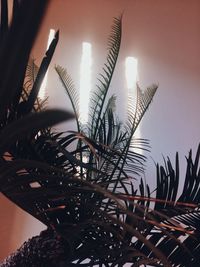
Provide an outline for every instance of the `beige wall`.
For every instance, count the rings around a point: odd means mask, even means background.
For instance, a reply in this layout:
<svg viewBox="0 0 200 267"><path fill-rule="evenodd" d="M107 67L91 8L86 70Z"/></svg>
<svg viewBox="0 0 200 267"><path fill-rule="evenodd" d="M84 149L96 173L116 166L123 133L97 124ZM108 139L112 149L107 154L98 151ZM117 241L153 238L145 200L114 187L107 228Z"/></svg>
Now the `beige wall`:
<svg viewBox="0 0 200 267"><path fill-rule="evenodd" d="M20 247L23 242L32 236L38 234L41 229L45 229L43 225L31 216L26 214L25 212L18 208L6 198L1 194L0 195L0 250L0 261L4 258L10 253Z"/></svg>
<svg viewBox="0 0 200 267"><path fill-rule="evenodd" d="M60 40L53 61L48 82L49 106L57 106L69 109L70 107L61 85L58 80L53 69L54 64L62 64L71 74L78 89L79 84L80 72L81 45L83 41L91 42L93 49L93 85L105 60L107 39L112 22L112 18L124 11L123 24L123 37L120 57L112 85L112 90L116 92L119 98L118 108L122 114L126 108L120 103L126 103L127 88L125 83L124 62L126 56L134 56L138 58L139 78L141 86L146 86L154 82L159 83L159 90L149 111L143 121L140 128L142 137L150 139L152 148L151 155L155 161L161 160L162 154L174 156L176 149L185 155L191 147L195 148L199 142L200 130L198 123L200 91L199 85L200 81L200 51L199 47L200 41L200 0L195 0L62 0L52 0L46 17L32 53L38 63L45 51L49 28L60 29ZM2 197L0 203L1 220L0 225L0 258L4 256L33 234L39 233L41 226L12 205ZM153 187L154 170L152 160L149 159L147 178ZM71 129L74 125L66 126Z"/></svg>
<svg viewBox="0 0 200 267"><path fill-rule="evenodd" d="M117 93L121 110L125 109L122 104L127 91L125 82L124 61L126 56L134 56L138 58L139 78L140 84L144 87L154 82L159 84L159 90L150 109L141 126L142 136L151 140L153 154L157 160L161 157L159 153L172 154L177 150L187 153L190 147L195 147L199 141L200 130L197 124L196 115L199 111L199 98L200 92L199 85L200 79L199 75L200 67L199 57L200 53L199 45L200 41L200 4L199 0L100 0L75 0L71 1L59 0L52 0L46 19L35 47L33 54L36 59L40 59L45 48L49 28L60 29L60 40L53 60L52 69L55 64L60 64L68 69L77 87L79 87L80 71L81 45L83 41L91 42L93 49L93 78L92 83L95 87L97 77L105 60L107 39L113 18L123 12L123 36L120 56L112 85L112 90ZM48 95L50 95L50 105L69 108L67 99L54 71L52 70L49 82Z"/></svg>

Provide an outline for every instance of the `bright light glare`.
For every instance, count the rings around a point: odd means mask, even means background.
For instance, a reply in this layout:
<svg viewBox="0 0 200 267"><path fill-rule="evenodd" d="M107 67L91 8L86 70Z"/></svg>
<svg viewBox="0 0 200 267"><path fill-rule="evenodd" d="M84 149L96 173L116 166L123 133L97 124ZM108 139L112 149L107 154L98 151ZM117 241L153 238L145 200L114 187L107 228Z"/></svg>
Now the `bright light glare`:
<svg viewBox="0 0 200 267"><path fill-rule="evenodd" d="M137 94L136 85L138 81L138 62L137 58L133 57L127 57L125 63L125 71L126 79L128 90L128 102L130 103L129 110L131 107L134 114L135 110L133 102L135 102L137 97ZM140 131L140 129L139 125L136 132L136 135L139 139L141 135ZM141 151L137 151L140 152L141 154ZM129 102L130 101L132 102Z"/></svg>
<svg viewBox="0 0 200 267"><path fill-rule="evenodd" d="M42 83L40 89L38 96L40 99L44 99L45 97L46 85L47 85L48 69L47 71L44 78ZM55 34L55 30L54 29L50 29L48 40L47 45L47 51L53 39Z"/></svg>
<svg viewBox="0 0 200 267"><path fill-rule="evenodd" d="M137 69L138 65L138 60L136 58L132 57L127 57L126 59L125 66L125 70L127 85L128 89L132 89L136 87L137 77L138 79L138 73Z"/></svg>
<svg viewBox="0 0 200 267"><path fill-rule="evenodd" d="M91 89L91 67L92 63L91 48L91 44L87 42L83 42L82 45L82 54L80 70L80 111L79 109L80 115L80 119L83 124L86 124L88 120L88 113L89 97Z"/></svg>

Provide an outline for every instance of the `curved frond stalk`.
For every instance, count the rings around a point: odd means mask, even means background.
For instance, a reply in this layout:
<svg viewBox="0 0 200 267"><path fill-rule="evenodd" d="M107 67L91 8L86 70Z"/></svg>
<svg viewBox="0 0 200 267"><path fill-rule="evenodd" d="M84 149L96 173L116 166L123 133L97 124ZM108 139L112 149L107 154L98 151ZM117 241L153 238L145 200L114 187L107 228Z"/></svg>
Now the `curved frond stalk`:
<svg viewBox="0 0 200 267"><path fill-rule="evenodd" d="M180 206L190 208L194 208L194 209L199 207L199 205L191 203L182 202L176 201L177 202L173 201L172 201L161 199L150 197L149 197L138 195L131 196L127 195L129 196L124 195L124 197L125 197L129 200L135 200L144 201L142 202L146 201L156 203L162 203L167 204L172 206L172 207L176 205L176 206Z"/></svg>
<svg viewBox="0 0 200 267"><path fill-rule="evenodd" d="M106 98L113 75L117 61L117 60L119 53L121 41L122 27L122 19L121 17L119 18L115 18L108 44L109 48L108 54L107 57L107 61L104 66L103 70L103 74L100 75L99 81L99 85L97 86L98 92L92 95L90 103L91 112L91 116L90 119L91 125L89 128L89 134L92 139L96 140L98 134L100 122L103 114L103 110L105 103Z"/></svg>
<svg viewBox="0 0 200 267"><path fill-rule="evenodd" d="M79 110L79 96L71 78L67 72L64 68L58 65L54 67L56 68L55 69L65 90L68 96L72 106L76 121L77 127L77 131L80 132L81 130L81 126L79 118L80 117Z"/></svg>
<svg viewBox="0 0 200 267"><path fill-rule="evenodd" d="M19 205L23 203L22 207L51 228L55 229L66 240L70 238L74 253L75 259L85 258L88 256L100 260L99 253L105 257L105 262L109 263L115 261L119 251L127 246L127 253L133 244L128 243L123 238L125 233L128 232L134 237L144 244L144 246L154 253L157 259L167 266L171 266L164 254L156 246L151 243L139 229L124 223L117 216L118 213L124 214L128 213L132 220L138 220L143 222L144 218L126 210L126 208L121 202L119 198L96 184L82 180L72 174L66 173L62 169L56 168L46 164L32 161L23 161L8 162L1 171L1 190L9 192L9 197L16 200L14 201ZM108 198L112 200L110 207L110 212L103 212L102 207L95 203L102 198L106 200ZM90 237L96 241L96 245L101 247L102 241L104 244L104 252L100 251L95 255L93 250L88 250L88 246L91 246L92 240L90 242ZM76 247L82 244L84 250L84 254L80 253L76 254ZM9 179L12 173L13 178L12 183ZM28 197L28 201L24 203L23 199ZM111 251L113 256L109 257ZM135 261L139 260L137 255ZM9 164L11 168L7 168ZM147 221L147 224L152 223Z"/></svg>
<svg viewBox="0 0 200 267"><path fill-rule="evenodd" d="M147 110L149 106L152 101L155 94L157 90L158 86L156 85L155 84L150 87L148 87L143 93L142 91L138 84L137 85L137 91L136 98L136 102L134 105L134 99L131 97L129 100L128 107L129 105L128 112L128 116L126 126L126 130L127 128L130 134L130 137L131 139L136 130L139 124Z"/></svg>
<svg viewBox="0 0 200 267"><path fill-rule="evenodd" d="M200 260L199 254L200 250L199 239L198 241L199 231L200 216L199 212L194 210L187 213L188 214L181 213L181 209L178 210L180 215L174 216L169 216L169 219L163 220L165 221L160 220L160 226L164 228L169 230L173 234L175 238L174 240L164 235L158 231L156 231L157 235L155 233L153 229L151 231L153 232L152 236L149 231L148 234L150 236L149 241L155 245L160 250L164 252L166 256L173 265L174 266L185 266L183 267L192 266L194 267L199 266ZM173 241L178 241L181 243L179 244ZM142 248L140 252L144 252ZM150 252L149 256L152 254ZM162 211L165 212L165 210Z"/></svg>

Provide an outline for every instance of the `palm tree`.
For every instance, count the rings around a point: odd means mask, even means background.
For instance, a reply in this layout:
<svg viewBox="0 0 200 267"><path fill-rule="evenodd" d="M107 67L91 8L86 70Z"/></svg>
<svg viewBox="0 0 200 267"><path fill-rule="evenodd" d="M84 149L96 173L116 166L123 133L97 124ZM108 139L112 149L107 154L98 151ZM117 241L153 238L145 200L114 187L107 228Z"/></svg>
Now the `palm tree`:
<svg viewBox="0 0 200 267"><path fill-rule="evenodd" d="M130 102L126 120L124 124L120 123L115 112L115 95L107 99L108 92L115 68L120 48L122 25L122 18L115 18L109 41L109 49L106 62L96 90L91 97L90 107L92 115L89 120L88 125L82 125L80 118L78 94L74 87L71 79L64 68L57 66L56 70L71 101L78 129L69 133L56 132L49 127L54 123L67 118L71 118L71 114L48 111L36 113L40 102L36 99L42 79L49 64L58 40L58 32L38 69L33 62L28 64L29 49L22 57L23 68L18 72L9 64L5 65L6 61L2 55L0 64L13 72L7 74L15 77L16 81L8 80L6 97L2 104L3 115L1 121L1 141L0 189L8 198L47 226L47 230L25 242L23 246L2 263L0 267L18 266L122 266L126 263L136 266L148 265L155 266L198 266L199 262L198 227L198 165L199 151L193 164L191 154L188 159L188 166L185 186L181 197L177 200L178 172L178 155L175 170L168 158L165 168L157 165L157 193L156 198L151 198L149 186L141 179L138 191L131 176L141 176L145 157L131 150L136 146L146 149L147 140L134 140L134 134L137 127L148 108L158 87L154 85L143 91L137 86L137 97L135 102ZM36 16L35 8L41 12L44 1L14 1L13 23L10 28L6 27L9 36L18 40L17 32L11 31L14 26L21 32L22 25L32 33L32 27L26 23L26 19L32 15L37 22L40 16ZM7 14L6 1L2 1L1 6L2 10L1 14ZM69 145L74 142L76 146L72 151L68 149ZM2 18L1 29L8 23ZM2 85L2 96L6 89ZM25 19L20 25L21 18ZM7 44L2 50L8 48ZM19 39L22 44L24 39ZM28 16L24 18L25 12ZM5 40L9 41L6 35Z"/></svg>

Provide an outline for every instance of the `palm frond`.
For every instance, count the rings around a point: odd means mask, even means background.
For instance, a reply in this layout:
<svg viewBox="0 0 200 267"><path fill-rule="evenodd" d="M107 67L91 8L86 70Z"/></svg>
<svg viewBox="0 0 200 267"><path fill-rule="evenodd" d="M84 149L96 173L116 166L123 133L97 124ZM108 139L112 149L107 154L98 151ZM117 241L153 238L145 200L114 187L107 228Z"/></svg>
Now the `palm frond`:
<svg viewBox="0 0 200 267"><path fill-rule="evenodd" d="M45 76L47 70L50 63L56 47L58 42L59 36L59 32L57 31L44 57L38 71L35 81L28 97L27 101L23 103L23 109L22 107L20 111L26 113L26 114L30 112L33 108L35 103L43 80ZM22 103L21 104L22 106Z"/></svg>
<svg viewBox="0 0 200 267"><path fill-rule="evenodd" d="M193 203L198 204L200 203L200 170L199 166L200 150L200 144L199 144L195 157L195 158L193 161L192 154L192 150L190 150L189 155L186 159L187 161L187 167L186 171L184 187L183 186L183 191L178 201L185 202Z"/></svg>
<svg viewBox="0 0 200 267"><path fill-rule="evenodd" d="M144 170L142 160L138 166L133 158L131 161L131 157L134 155L140 157L139 153L131 153L131 146L133 149L133 142L132 138L138 125L148 108L157 89L157 85L146 89L144 93L141 90L138 85L137 92L137 100L136 105L134 111L131 106L129 110L128 119L128 123L126 124L124 134L122 130L120 136L125 137L121 141L120 146L121 144L120 156L117 158L116 163L117 168L115 167L111 170L110 177L118 176L118 179L115 180L116 182L113 188L113 193L117 189L121 174L122 170L126 171L126 173L131 173L137 175ZM100 130L101 133L100 138L103 132L105 134L105 128ZM144 140L141 140L141 144L136 148L143 148L141 145ZM113 121L110 125L114 125ZM106 124L104 122L104 128ZM147 142L145 139L145 144Z"/></svg>
<svg viewBox="0 0 200 267"><path fill-rule="evenodd" d="M23 102L25 103L28 99L30 93L36 80L36 78L38 74L39 68L36 64L34 59L32 58L30 58L27 66L26 73L24 81L23 90L21 96L20 103ZM46 106L48 97L41 99L38 95L37 97L33 107L33 110L37 112L44 110Z"/></svg>
<svg viewBox="0 0 200 267"><path fill-rule="evenodd" d="M108 44L109 48L108 54L107 57L107 61L104 66L103 70L103 74L100 75L99 84L97 87L98 90L99 91L92 95L90 104L91 112L90 114L92 114L90 120L91 125L89 128L90 133L90 137L93 139L97 139L97 137L100 121L102 116L106 98L109 87L112 79L116 64L119 53L120 46L121 42L121 18L115 18Z"/></svg>
<svg viewBox="0 0 200 267"><path fill-rule="evenodd" d="M36 133L41 129L46 127L51 126L56 123L64 121L64 120L73 118L73 116L71 113L58 110L49 110L39 113L31 114L13 122L5 127L4 126L4 130L0 133L0 136L1 140L5 140L0 144L0 151L3 152L7 150L10 145L18 140L23 138L29 133L34 131Z"/></svg>
<svg viewBox="0 0 200 267"><path fill-rule="evenodd" d="M1 119L5 117L5 109L13 109L13 102L15 106L19 99L21 95L26 68L30 52L37 32L48 1L20 1L19 6L14 5L18 10L14 20L13 20L7 33L5 38L1 40L0 59L0 69L3 79L0 80L0 96L1 100L0 115ZM36 16L32 14L38 14Z"/></svg>
<svg viewBox="0 0 200 267"><path fill-rule="evenodd" d="M180 172L179 174L179 159L178 152L176 155L175 166L174 168L169 157L165 162L165 167L157 165L157 191L156 198L160 199L164 199L167 201L174 201L190 203L194 204L198 204L200 201L200 183L199 172L200 174L199 168L200 146L199 146L196 153L195 159L193 161L192 154L192 150L190 150L189 155L186 159L187 161L187 165L184 186L181 194L178 198L178 189L180 177L179 179ZM159 209L166 208L167 204L165 205L158 205L154 208Z"/></svg>
<svg viewBox="0 0 200 267"><path fill-rule="evenodd" d="M137 83L136 101L135 103L133 97L130 97L129 100L128 107L129 105L128 112L128 116L127 121L126 128L130 134L130 136L134 136L133 135L138 126L140 122L147 110L155 94L158 87L157 85L151 85L153 86L147 88L144 92L142 91L138 84Z"/></svg>
<svg viewBox="0 0 200 267"><path fill-rule="evenodd" d="M26 69L26 73L24 81L24 89L26 90L27 94L29 94L32 88L34 83L35 83L37 75L38 75L39 68L35 62L35 61L33 58L29 58L28 64Z"/></svg>
<svg viewBox="0 0 200 267"><path fill-rule="evenodd" d="M68 74L66 70L60 66L58 64L55 68L55 69L68 96L72 106L76 121L77 127L78 132L80 132L81 128L81 124L79 118L79 97L75 87L74 86L73 82L71 78Z"/></svg>
<svg viewBox="0 0 200 267"><path fill-rule="evenodd" d="M128 115L128 121L125 128L125 142L123 142L123 148L121 154L124 156L119 157L117 163L116 161L116 166L120 166L121 170L125 168L123 167L126 165L128 154L130 150L132 139L136 129L141 120L148 108L150 104L157 89L157 86L153 86L146 89L144 93L143 93L139 87L138 85L137 88L137 98L136 105L134 111L133 110L131 106L130 111ZM118 181L113 188L113 192L114 192L118 185ZM113 176L116 171L116 169L113 169L112 174ZM120 177L121 173L122 172L119 172L118 177ZM129 169L133 172L134 168ZM143 170L142 166L140 170Z"/></svg>
<svg viewBox="0 0 200 267"><path fill-rule="evenodd" d="M156 197L152 199L150 196L144 197L140 196L132 198L136 201L141 200L148 203L155 202L154 208L151 203L151 208L146 209L146 214L155 214L154 220L158 222L171 234L169 235L164 234L154 227L145 228L146 236L149 240L152 243L159 249L164 252L169 261L172 262L173 266L181 266L185 267L190 266L198 266L200 263L199 250L200 246L199 241L199 221L200 217L199 210L199 167L200 147L198 147L196 154L195 159L192 158L192 151L189 152L189 156L187 158L187 163L185 181L181 194L178 189L180 177L179 168L179 161L178 152L176 155L175 168L168 157L164 162L164 167L157 165L157 180ZM138 243L137 248L140 248L142 253L151 256L152 253L142 248L143 245ZM160 217L161 214L165 214L166 218L162 216ZM169 237L172 233L174 237ZM176 243L179 239L180 244Z"/></svg>
<svg viewBox="0 0 200 267"><path fill-rule="evenodd" d="M89 258L91 263L90 266L94 263L115 264L119 259L126 260L126 254L132 251L131 246L123 236L128 232L133 236L143 243L146 247L154 253L158 260L152 257L157 263L163 262L164 266L171 266L162 252L157 249L140 231L124 223L119 219L117 214L126 214L126 209L116 196L103 189L97 185L83 180L58 168L53 167L44 163L31 161L17 160L13 162L8 162L1 166L0 176L1 184L1 191L3 192L18 205L51 228L55 229L62 237L71 249L71 254L67 256L67 262L70 263L77 260L80 265L85 260ZM113 200L109 202L108 212L104 212L96 200L103 200L109 199ZM140 260L146 258L145 253L140 254L136 253L136 255L131 255L131 260L136 263ZM129 212L132 221L138 220L143 222L143 218ZM95 241L97 251L93 249ZM137 248L133 249L138 252ZM28 201L23 201L28 198Z"/></svg>

